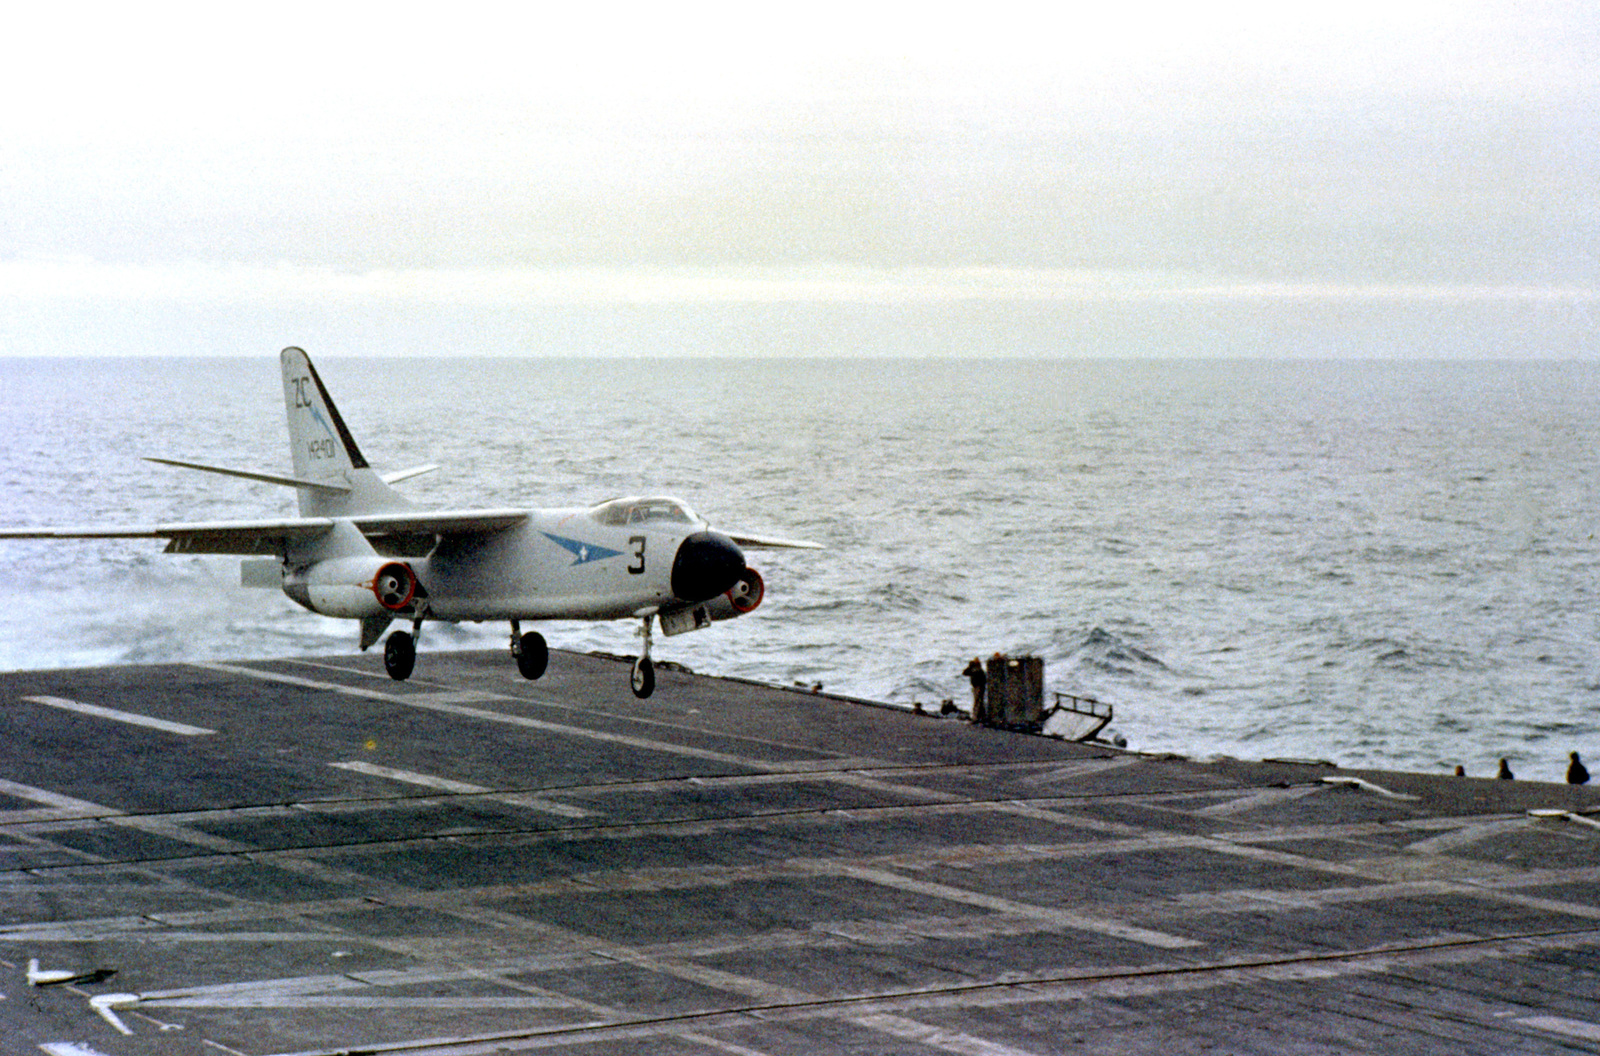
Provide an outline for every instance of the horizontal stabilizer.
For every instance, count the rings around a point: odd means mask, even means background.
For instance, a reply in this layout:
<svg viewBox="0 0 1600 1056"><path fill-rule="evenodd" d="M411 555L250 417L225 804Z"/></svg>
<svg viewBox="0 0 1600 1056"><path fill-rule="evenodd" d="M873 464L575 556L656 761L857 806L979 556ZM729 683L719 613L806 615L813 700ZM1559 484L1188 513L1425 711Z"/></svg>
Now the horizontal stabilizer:
<svg viewBox="0 0 1600 1056"><path fill-rule="evenodd" d="M386 484L392 484L431 472L436 471L440 467L436 464L426 464L402 470L384 473L380 475L380 479Z"/></svg>
<svg viewBox="0 0 1600 1056"><path fill-rule="evenodd" d="M726 532L726 535L741 547L756 549L825 549L824 545L811 541L799 540Z"/></svg>
<svg viewBox="0 0 1600 1056"><path fill-rule="evenodd" d="M347 493L351 489L347 486L306 480L161 458L145 456L144 460L149 462L229 476L288 487L308 489L331 493Z"/></svg>

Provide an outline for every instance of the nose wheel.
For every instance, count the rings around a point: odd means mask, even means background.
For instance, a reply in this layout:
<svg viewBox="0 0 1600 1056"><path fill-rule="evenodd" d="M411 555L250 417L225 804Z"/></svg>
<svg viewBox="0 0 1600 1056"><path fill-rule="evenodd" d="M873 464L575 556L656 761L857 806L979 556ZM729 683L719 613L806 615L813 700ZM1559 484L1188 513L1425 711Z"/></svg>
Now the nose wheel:
<svg viewBox="0 0 1600 1056"><path fill-rule="evenodd" d="M631 674L631 688L635 696L641 699L648 698L653 692L655 684L654 666L650 654L652 616L646 616L643 620L642 632L643 642L642 654L633 664Z"/></svg>
<svg viewBox="0 0 1600 1056"><path fill-rule="evenodd" d="M641 657L634 662L631 674L631 687L635 696L642 699L651 696L654 688L655 681L653 661L647 657Z"/></svg>

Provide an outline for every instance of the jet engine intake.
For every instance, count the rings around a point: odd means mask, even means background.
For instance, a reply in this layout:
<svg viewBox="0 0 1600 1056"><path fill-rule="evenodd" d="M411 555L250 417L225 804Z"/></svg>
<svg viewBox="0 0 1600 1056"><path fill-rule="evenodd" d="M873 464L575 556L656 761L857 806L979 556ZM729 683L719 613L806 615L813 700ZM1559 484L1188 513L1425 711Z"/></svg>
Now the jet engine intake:
<svg viewBox="0 0 1600 1056"><path fill-rule="evenodd" d="M747 614L757 608L764 598L764 580L755 569L747 567L730 589L705 603L708 612L713 620L723 620Z"/></svg>
<svg viewBox="0 0 1600 1056"><path fill-rule="evenodd" d="M378 570L372 581L372 591L378 602L385 610L396 613L404 611L415 601L419 586L416 576L409 566L401 562L390 562Z"/></svg>

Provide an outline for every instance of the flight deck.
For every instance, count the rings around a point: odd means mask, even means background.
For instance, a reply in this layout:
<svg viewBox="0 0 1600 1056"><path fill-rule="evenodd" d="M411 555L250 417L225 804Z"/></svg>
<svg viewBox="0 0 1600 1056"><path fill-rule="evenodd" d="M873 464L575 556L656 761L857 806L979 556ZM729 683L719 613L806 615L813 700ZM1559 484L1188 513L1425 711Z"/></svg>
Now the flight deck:
<svg viewBox="0 0 1600 1056"><path fill-rule="evenodd" d="M375 656L3 673L0 684L0 1052L67 1056L528 1053L780 1056L820 1053L988 1056L1069 1053L1565 1053L1600 1050L1600 813L1595 790L1543 783L1343 770L1311 763L1195 762L1016 734L822 695L659 669L655 696L635 700L619 660L556 652L540 681L525 681L502 652L437 652L410 682L392 682Z"/></svg>

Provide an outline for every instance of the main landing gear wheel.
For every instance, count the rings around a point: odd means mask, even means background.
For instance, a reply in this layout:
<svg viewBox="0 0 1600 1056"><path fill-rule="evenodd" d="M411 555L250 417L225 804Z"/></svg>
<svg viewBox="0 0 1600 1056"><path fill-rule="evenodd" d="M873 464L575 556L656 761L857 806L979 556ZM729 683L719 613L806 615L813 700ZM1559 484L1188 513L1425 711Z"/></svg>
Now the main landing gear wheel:
<svg viewBox="0 0 1600 1056"><path fill-rule="evenodd" d="M652 694L655 684L654 666L652 660L647 656L637 658L632 668L631 677L631 685L634 695L641 699L648 698Z"/></svg>
<svg viewBox="0 0 1600 1056"><path fill-rule="evenodd" d="M547 668L549 655L547 643L543 636L537 632L526 632L515 639L513 651L519 671L526 679L532 680L540 678Z"/></svg>
<svg viewBox="0 0 1600 1056"><path fill-rule="evenodd" d="M415 640L411 634L403 631L396 631L386 639L384 654L385 668L389 676L396 681L403 681L410 677L415 666L416 652Z"/></svg>

